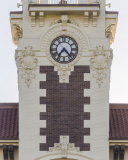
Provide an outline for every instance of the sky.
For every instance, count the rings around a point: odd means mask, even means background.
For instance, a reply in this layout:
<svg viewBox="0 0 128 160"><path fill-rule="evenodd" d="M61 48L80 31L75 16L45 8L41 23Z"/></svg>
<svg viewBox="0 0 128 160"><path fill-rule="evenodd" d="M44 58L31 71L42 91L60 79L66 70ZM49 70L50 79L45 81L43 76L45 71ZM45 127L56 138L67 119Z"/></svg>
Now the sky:
<svg viewBox="0 0 128 160"><path fill-rule="evenodd" d="M112 65L111 69L111 73L110 94L110 103L128 103L128 48L127 50L128 44L128 23L127 12L128 0L107 0L107 3L111 3L111 8L109 9L108 7L105 9L112 11L119 11L119 16L116 34L115 40L111 47L113 50L114 56ZM19 11L23 8L17 8L17 3L21 3L21 0L13 0L9 1L7 0L3 1L1 0L1 6L0 13L1 17L0 26L0 36L1 34L0 43L0 103L19 102L18 95L17 73L16 63L15 65L14 55L16 47L12 42L10 23L9 14L10 11Z"/></svg>

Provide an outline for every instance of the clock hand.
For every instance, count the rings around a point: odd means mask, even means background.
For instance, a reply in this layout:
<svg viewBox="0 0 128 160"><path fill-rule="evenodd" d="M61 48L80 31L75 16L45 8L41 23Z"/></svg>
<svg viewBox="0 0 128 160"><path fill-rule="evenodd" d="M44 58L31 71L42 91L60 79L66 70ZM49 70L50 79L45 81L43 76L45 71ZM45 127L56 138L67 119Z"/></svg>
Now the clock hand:
<svg viewBox="0 0 128 160"><path fill-rule="evenodd" d="M64 50L68 55L70 58L71 56L68 51L64 48Z"/></svg>
<svg viewBox="0 0 128 160"><path fill-rule="evenodd" d="M64 53L64 47L58 55L60 56L63 51Z"/></svg>

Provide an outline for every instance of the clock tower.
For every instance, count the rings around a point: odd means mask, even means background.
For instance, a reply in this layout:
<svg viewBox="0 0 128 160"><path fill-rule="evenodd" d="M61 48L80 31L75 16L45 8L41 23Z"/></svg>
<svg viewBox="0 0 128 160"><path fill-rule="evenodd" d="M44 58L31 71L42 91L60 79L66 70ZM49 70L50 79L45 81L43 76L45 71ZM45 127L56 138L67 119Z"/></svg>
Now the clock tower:
<svg viewBox="0 0 128 160"><path fill-rule="evenodd" d="M109 160L109 92L111 65L113 57L113 52L110 46L114 41L118 17L118 12L110 12L106 11L107 4L105 0L30 0L22 0L18 6L22 6L23 11L17 12L10 12L12 39L17 46L15 53L15 58L17 66L18 75L19 97L19 160L61 160L65 159L72 160Z"/></svg>

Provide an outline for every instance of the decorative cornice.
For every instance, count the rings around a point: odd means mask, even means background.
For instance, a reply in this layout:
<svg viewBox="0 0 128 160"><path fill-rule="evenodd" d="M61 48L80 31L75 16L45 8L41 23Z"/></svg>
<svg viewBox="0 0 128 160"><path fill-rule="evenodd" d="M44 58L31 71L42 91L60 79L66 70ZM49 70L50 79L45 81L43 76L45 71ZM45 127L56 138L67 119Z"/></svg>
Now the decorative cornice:
<svg viewBox="0 0 128 160"><path fill-rule="evenodd" d="M99 89L100 87L103 82L103 78L106 78L107 76L108 75L104 72L108 70L106 69L110 69L112 58L113 60L113 53L111 52L107 53L104 49L104 46L97 46L96 49L93 54L92 58L90 60L90 65L92 70L94 71L93 78L96 78L96 82L98 83Z"/></svg>

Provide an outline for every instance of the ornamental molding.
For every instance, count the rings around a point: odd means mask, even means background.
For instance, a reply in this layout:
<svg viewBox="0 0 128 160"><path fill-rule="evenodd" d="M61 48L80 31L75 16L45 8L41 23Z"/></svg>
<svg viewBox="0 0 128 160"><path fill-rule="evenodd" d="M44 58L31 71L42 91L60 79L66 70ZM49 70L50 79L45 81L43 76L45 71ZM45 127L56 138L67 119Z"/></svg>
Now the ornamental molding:
<svg viewBox="0 0 128 160"><path fill-rule="evenodd" d="M37 69L38 65L38 61L35 53L32 49L34 48L31 46L26 46L24 51L22 52L21 57L18 57L18 55L16 51L15 57L16 63L19 71L19 68L23 73L21 74L21 78L24 79L25 79L25 83L26 83L28 88L29 88L31 83L32 83L32 78L33 80L36 76L33 72Z"/></svg>
<svg viewBox="0 0 128 160"><path fill-rule="evenodd" d="M23 30L22 29L18 24L14 23L11 24L12 40L15 45L19 44L18 43L18 41L21 37L22 39L23 34Z"/></svg>
<svg viewBox="0 0 128 160"><path fill-rule="evenodd" d="M107 78L106 70L107 72L108 68L110 70L111 63L113 58L113 54L112 51L107 52L106 50L105 52L104 46L97 46L96 49L93 54L92 58L90 60L90 66L93 71L94 71L93 78L96 78L96 83L97 81L99 87L100 89L102 82L103 84L103 78Z"/></svg>
<svg viewBox="0 0 128 160"><path fill-rule="evenodd" d="M106 33L105 31L106 38L109 38L110 40L110 42L111 46L113 42L114 42L116 30L116 24L112 24L108 25L108 27L106 29Z"/></svg>
<svg viewBox="0 0 128 160"><path fill-rule="evenodd" d="M64 137L60 137L60 143L56 143L55 142L54 147L49 147L49 151L48 152L62 151L61 152L62 158L67 158L67 152L69 151L80 152L80 148L79 147L75 147L74 143L69 143L69 137L67 136L62 136Z"/></svg>
<svg viewBox="0 0 128 160"><path fill-rule="evenodd" d="M42 37L40 41L40 50L45 53L50 62L54 65L54 70L57 71L58 71L59 79L60 83L68 83L69 81L69 76L71 73L71 71L74 71L74 66L80 59L83 53L83 52L87 52L89 44L88 38L87 37L79 28L74 25L67 23L67 28L65 31L62 24L57 24L49 29ZM53 40L58 37L63 35L68 36L73 38L77 43L78 45L78 54L76 58L71 62L66 64L62 64L55 61L52 57L50 53L50 46Z"/></svg>
<svg viewBox="0 0 128 160"><path fill-rule="evenodd" d="M64 23L65 20L67 24L68 23L78 26L78 23L77 23L72 19L69 18L68 15L61 15L61 17L60 18L55 20L51 23L50 27L56 25L54 24Z"/></svg>

